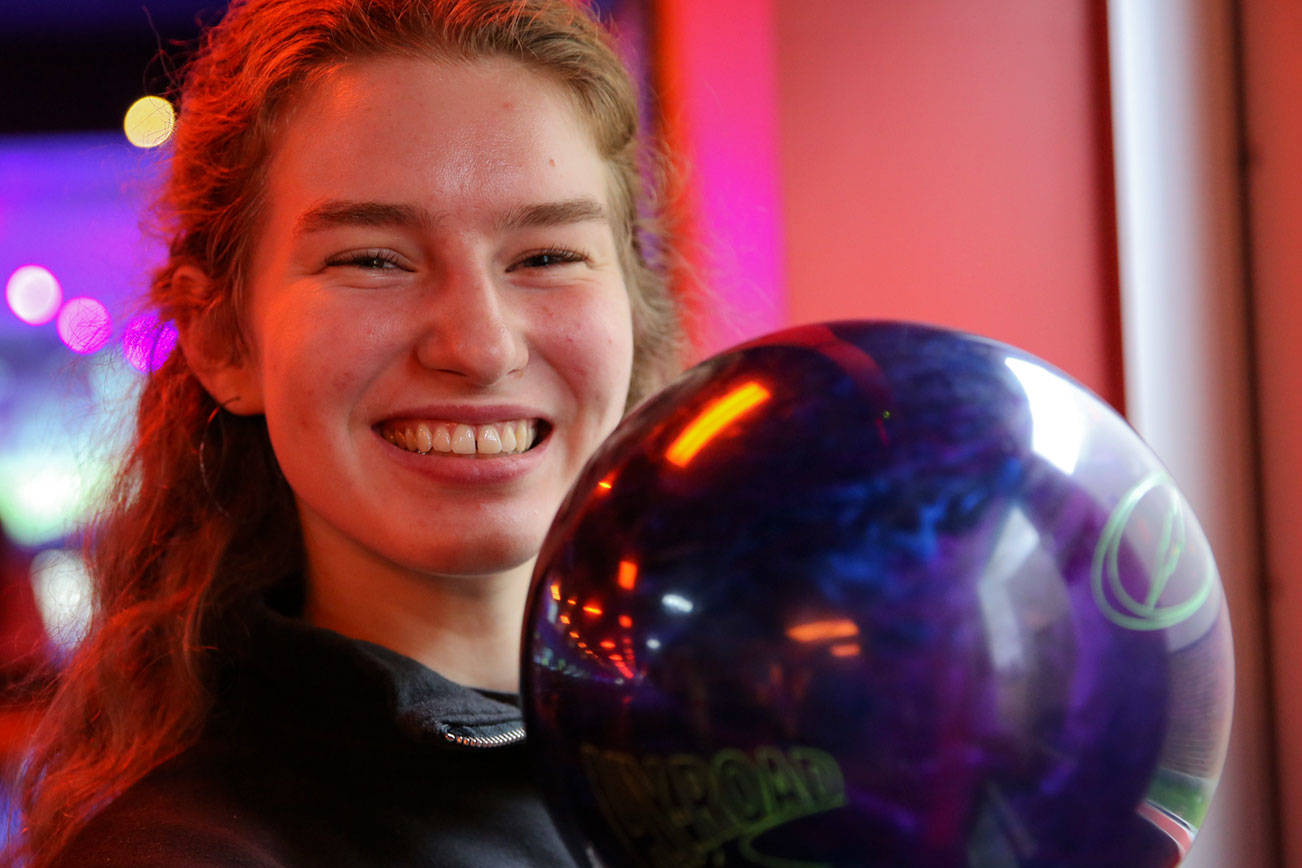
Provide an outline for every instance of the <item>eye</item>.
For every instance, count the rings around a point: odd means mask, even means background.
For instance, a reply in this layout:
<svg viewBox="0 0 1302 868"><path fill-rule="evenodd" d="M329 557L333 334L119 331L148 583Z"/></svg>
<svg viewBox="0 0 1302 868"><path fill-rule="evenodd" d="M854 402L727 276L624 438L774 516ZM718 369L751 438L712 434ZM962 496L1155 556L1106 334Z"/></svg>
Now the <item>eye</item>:
<svg viewBox="0 0 1302 868"><path fill-rule="evenodd" d="M590 261L587 255L579 251L566 248L550 248L530 253L506 269L509 272L524 268L547 268L565 264L584 263Z"/></svg>
<svg viewBox="0 0 1302 868"><path fill-rule="evenodd" d="M327 267L351 267L366 270L380 270L395 269L400 267L399 258L395 252L382 249L371 249L360 251L351 252L333 257L326 262Z"/></svg>

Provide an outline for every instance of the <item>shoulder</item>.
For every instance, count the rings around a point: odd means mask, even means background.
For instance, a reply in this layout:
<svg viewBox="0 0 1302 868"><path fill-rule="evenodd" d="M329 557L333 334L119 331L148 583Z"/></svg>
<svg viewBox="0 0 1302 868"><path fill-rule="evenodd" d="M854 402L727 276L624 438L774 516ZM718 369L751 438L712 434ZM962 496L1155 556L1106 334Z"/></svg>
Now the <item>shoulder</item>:
<svg viewBox="0 0 1302 868"><path fill-rule="evenodd" d="M56 868L115 868L120 865L147 868L182 865L212 868L277 868L285 864L264 824L228 795L199 765L188 761L170 762L143 779L110 803L77 833L55 862Z"/></svg>

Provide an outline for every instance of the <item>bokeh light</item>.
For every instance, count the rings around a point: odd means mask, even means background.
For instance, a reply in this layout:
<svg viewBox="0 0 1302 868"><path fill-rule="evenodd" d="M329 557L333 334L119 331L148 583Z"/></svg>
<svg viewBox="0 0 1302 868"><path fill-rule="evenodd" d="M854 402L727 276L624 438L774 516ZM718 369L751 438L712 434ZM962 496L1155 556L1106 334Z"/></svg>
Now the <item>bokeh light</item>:
<svg viewBox="0 0 1302 868"><path fill-rule="evenodd" d="M23 546L42 546L71 534L87 519L99 496L108 488L115 466L106 456L90 454L89 448L75 442L76 449L65 449L63 443L47 443L0 456L0 518L12 540Z"/></svg>
<svg viewBox="0 0 1302 868"><path fill-rule="evenodd" d="M171 104L165 99L155 96L146 96L137 100L130 106L125 115L123 125L126 136L132 145L142 148L153 148L161 145L169 139L174 128L175 114Z"/></svg>
<svg viewBox="0 0 1302 868"><path fill-rule="evenodd" d="M15 270L8 279L6 286L6 298L9 308L20 320L33 325L39 325L50 321L58 311L62 300L62 290L55 276L47 269L38 265L25 265Z"/></svg>
<svg viewBox="0 0 1302 868"><path fill-rule="evenodd" d="M91 581L84 562L73 550L51 549L39 553L33 560L31 568L31 579L38 609L50 638L62 648L67 649L77 644L85 634L91 615Z"/></svg>
<svg viewBox="0 0 1302 868"><path fill-rule="evenodd" d="M98 351L111 339L111 321L105 306L95 298L79 297L70 300L64 304L58 315L56 326L60 338L74 353L89 354Z"/></svg>
<svg viewBox="0 0 1302 868"><path fill-rule="evenodd" d="M155 314L145 313L134 317L125 328L121 341L123 357L137 370L144 374L157 369L164 363L175 346L177 339L177 333L174 324L160 322Z"/></svg>

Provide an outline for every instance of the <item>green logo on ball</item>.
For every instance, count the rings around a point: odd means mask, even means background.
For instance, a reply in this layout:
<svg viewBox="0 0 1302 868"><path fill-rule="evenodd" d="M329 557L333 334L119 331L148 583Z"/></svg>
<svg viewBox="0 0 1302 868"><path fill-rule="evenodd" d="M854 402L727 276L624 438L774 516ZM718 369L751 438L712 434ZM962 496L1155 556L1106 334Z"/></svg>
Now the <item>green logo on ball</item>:
<svg viewBox="0 0 1302 868"><path fill-rule="evenodd" d="M1181 591L1174 600L1162 601L1170 583L1176 575L1186 548L1188 511L1181 496L1166 473L1154 472L1127 491L1109 517L1094 553L1091 574L1093 596L1101 612L1118 626L1134 630L1156 630L1167 629L1188 619L1206 602L1216 582L1209 562L1197 565L1201 574L1183 581L1173 589ZM1131 584L1135 584L1134 574L1147 581L1147 587L1142 589L1142 598L1124 585L1120 563L1128 531L1139 526L1158 529L1156 534L1131 533L1129 553L1133 558L1141 548L1154 552L1151 569L1128 571ZM1155 514L1160 518L1157 522L1146 521Z"/></svg>

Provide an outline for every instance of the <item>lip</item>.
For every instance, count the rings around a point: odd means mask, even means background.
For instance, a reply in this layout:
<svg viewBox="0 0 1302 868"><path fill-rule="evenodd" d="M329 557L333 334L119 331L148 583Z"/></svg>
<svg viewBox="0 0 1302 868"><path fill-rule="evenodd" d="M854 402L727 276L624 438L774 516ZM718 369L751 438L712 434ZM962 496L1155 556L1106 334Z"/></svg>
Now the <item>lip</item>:
<svg viewBox="0 0 1302 868"><path fill-rule="evenodd" d="M507 484L526 476L542 462L549 450L552 438L551 433L527 452L488 458L478 458L433 452L424 454L409 452L384 439L379 429L388 422L430 420L483 424L521 419L543 420L553 432L554 427L549 418L535 409L517 405L440 404L403 408L372 423L371 431L386 458L409 471L433 481L457 484Z"/></svg>
<svg viewBox="0 0 1302 868"><path fill-rule="evenodd" d="M470 424L485 424L525 419L536 419L551 424L551 419L537 409L521 405L499 404L448 404L444 403L401 408L373 421L370 426L375 430L386 423L409 421L427 421L460 422Z"/></svg>

